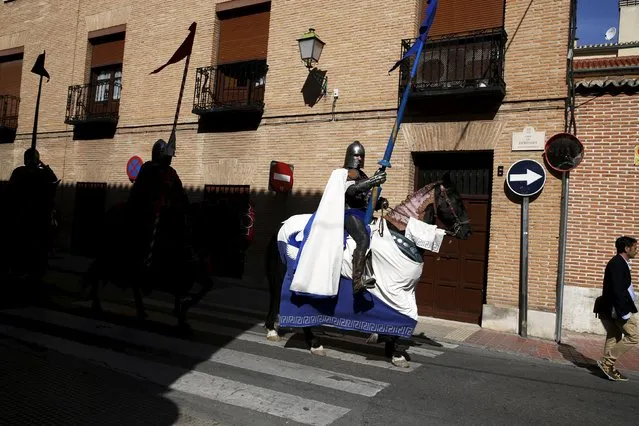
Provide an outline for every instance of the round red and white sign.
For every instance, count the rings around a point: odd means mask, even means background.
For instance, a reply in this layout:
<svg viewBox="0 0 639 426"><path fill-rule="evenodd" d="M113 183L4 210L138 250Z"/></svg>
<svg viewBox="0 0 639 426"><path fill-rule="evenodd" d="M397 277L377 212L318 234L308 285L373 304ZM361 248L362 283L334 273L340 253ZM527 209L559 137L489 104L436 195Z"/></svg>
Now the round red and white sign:
<svg viewBox="0 0 639 426"><path fill-rule="evenodd" d="M284 193L291 191L294 182L293 171L293 166L286 163L276 161L272 161L269 176L269 182L271 189L277 192Z"/></svg>

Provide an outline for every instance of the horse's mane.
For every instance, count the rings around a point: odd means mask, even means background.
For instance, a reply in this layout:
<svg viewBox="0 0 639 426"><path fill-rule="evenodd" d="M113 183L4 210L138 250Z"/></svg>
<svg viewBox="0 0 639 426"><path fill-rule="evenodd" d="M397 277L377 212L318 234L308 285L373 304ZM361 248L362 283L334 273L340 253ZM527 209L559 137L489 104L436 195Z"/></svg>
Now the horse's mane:
<svg viewBox="0 0 639 426"><path fill-rule="evenodd" d="M387 221L394 225L399 231L405 231L409 218L414 218L419 220L423 220L424 213L427 207L434 199L434 189L438 182L431 183L419 189L406 197L406 199L397 206L391 209L384 217Z"/></svg>

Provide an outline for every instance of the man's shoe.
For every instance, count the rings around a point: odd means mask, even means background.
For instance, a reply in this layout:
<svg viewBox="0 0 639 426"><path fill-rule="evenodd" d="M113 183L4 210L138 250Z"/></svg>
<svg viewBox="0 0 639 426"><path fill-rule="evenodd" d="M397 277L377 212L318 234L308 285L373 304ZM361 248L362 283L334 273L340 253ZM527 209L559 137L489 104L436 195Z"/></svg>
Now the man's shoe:
<svg viewBox="0 0 639 426"><path fill-rule="evenodd" d="M629 379L628 377L624 375L620 372L614 367L612 367L613 375L614 376L616 381L628 381Z"/></svg>
<svg viewBox="0 0 639 426"><path fill-rule="evenodd" d="M614 381L618 380L615 375L614 372L614 367L605 365L602 361L598 360L597 364L601 370L609 379Z"/></svg>

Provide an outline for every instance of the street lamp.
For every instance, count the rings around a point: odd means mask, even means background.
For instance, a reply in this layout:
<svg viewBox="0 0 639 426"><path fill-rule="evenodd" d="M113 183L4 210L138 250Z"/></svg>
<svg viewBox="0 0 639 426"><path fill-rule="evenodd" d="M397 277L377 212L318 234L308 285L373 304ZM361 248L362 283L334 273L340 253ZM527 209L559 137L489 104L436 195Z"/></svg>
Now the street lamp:
<svg viewBox="0 0 639 426"><path fill-rule="evenodd" d="M313 28L310 28L298 41L301 58L309 70L313 67L313 64L319 61L325 43L319 39Z"/></svg>

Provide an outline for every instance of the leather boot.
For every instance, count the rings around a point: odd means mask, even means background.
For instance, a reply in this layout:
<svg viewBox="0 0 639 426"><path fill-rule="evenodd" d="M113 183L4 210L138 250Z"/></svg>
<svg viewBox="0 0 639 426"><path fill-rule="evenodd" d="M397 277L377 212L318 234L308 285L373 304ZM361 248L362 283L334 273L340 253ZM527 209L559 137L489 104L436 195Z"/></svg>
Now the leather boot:
<svg viewBox="0 0 639 426"><path fill-rule="evenodd" d="M373 278L363 279L363 275L365 270L366 262L366 257L364 251L356 248L353 253L353 258L352 262L353 268L352 278L353 288L353 292L356 293L366 288L374 288L375 284L375 279Z"/></svg>

